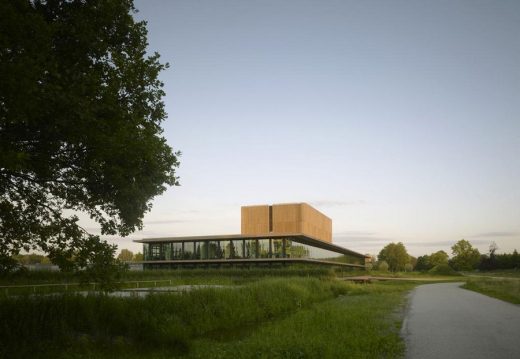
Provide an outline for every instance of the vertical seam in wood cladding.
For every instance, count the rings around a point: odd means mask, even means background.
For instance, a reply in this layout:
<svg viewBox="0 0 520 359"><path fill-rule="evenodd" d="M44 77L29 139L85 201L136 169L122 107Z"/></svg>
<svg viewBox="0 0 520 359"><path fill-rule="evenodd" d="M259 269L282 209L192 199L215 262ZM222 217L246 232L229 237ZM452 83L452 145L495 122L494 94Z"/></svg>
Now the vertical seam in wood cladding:
<svg viewBox="0 0 520 359"><path fill-rule="evenodd" d="M242 234L252 234L263 235L271 233L301 233L331 243L332 241L332 220L311 206L305 203L295 203L293 204L279 204L255 206L246 206L241 209L242 218L241 223Z"/></svg>

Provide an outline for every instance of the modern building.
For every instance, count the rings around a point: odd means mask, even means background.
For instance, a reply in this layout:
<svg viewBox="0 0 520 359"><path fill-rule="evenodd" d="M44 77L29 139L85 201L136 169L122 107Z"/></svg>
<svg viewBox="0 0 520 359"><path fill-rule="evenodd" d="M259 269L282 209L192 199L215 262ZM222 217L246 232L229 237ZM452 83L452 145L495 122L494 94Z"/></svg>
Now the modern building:
<svg viewBox="0 0 520 359"><path fill-rule="evenodd" d="M307 263L353 267L364 267L366 261L369 257L332 243L332 220L306 203L297 203L293 204L284 204L249 206L241 207L241 234L179 237L148 238L134 241L143 244L144 268L174 268L188 266L209 266L267 264Z"/></svg>

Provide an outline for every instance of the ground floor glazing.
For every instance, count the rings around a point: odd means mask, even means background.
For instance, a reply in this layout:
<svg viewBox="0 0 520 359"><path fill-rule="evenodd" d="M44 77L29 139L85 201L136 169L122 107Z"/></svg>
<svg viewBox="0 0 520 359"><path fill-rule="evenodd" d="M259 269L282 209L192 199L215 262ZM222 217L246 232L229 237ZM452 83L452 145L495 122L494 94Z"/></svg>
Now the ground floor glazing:
<svg viewBox="0 0 520 359"><path fill-rule="evenodd" d="M143 243L144 261L165 260L214 260L237 259L290 258L291 259L309 259L346 264L364 265L364 258L314 246L309 244L301 243L293 238L270 238L266 239L237 239L204 241L200 240L147 243Z"/></svg>

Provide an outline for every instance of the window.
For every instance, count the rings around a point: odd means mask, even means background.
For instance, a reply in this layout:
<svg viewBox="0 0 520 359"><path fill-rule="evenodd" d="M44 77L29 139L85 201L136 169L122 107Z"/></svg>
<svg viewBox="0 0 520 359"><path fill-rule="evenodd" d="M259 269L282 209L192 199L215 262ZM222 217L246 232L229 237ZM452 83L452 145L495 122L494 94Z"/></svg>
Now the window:
<svg viewBox="0 0 520 359"><path fill-rule="evenodd" d="M151 259L153 260L157 260L162 259L161 256L161 244L157 243L152 243L154 244L150 244L150 251Z"/></svg>

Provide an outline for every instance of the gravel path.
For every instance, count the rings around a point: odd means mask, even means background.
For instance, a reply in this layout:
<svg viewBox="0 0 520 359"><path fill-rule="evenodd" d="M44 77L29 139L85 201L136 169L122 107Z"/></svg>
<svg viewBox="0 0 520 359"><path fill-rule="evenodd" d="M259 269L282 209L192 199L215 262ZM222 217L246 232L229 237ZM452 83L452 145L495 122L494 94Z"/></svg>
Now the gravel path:
<svg viewBox="0 0 520 359"><path fill-rule="evenodd" d="M507 358L520 358L520 306L512 304L477 293L460 288L463 283L442 283L423 285L419 286L412 292L408 309L403 325L402 334L406 342L408 359L425 359L470 358L474 359Z"/></svg>

